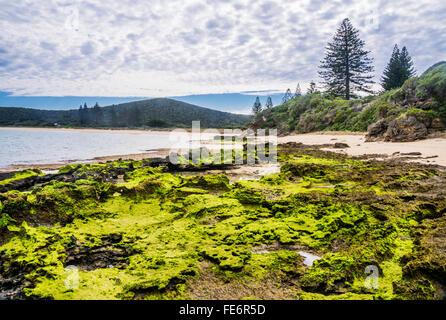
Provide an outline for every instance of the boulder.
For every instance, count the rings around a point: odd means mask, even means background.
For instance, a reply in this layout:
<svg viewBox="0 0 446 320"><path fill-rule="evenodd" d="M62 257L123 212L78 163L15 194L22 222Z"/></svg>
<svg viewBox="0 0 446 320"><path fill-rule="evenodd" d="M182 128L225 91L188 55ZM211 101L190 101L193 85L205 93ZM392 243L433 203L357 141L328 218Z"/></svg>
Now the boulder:
<svg viewBox="0 0 446 320"><path fill-rule="evenodd" d="M428 130L425 124L424 124L418 120L413 116L410 116L406 118L400 118L393 120L390 122L386 131L383 136L385 141L400 142L406 142L413 141L426 138L428 134Z"/></svg>
<svg viewBox="0 0 446 320"><path fill-rule="evenodd" d="M431 123L431 124L430 128L436 130L441 130L445 129L445 125L443 123L440 118L434 118Z"/></svg>
<svg viewBox="0 0 446 320"><path fill-rule="evenodd" d="M334 148L341 149L345 148L349 148L350 146L348 144L339 142L336 142L333 147Z"/></svg>
<svg viewBox="0 0 446 320"><path fill-rule="evenodd" d="M381 138L387 130L388 126L388 122L385 120L380 120L368 126L368 133L366 134L365 139L366 142L375 141Z"/></svg>

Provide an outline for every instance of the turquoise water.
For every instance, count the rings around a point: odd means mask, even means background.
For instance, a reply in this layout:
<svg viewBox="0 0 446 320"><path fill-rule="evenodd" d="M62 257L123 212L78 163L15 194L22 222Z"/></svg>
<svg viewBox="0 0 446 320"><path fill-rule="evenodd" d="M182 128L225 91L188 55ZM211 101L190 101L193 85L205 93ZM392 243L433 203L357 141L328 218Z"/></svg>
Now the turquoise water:
<svg viewBox="0 0 446 320"><path fill-rule="evenodd" d="M68 161L78 161L91 159L95 157L131 154L136 153L142 153L152 150L150 149L168 148L174 143L170 141L169 135L142 133L109 132L65 131L42 129L31 130L21 129L0 129L0 168L4 168L10 165L14 165L62 163Z"/></svg>

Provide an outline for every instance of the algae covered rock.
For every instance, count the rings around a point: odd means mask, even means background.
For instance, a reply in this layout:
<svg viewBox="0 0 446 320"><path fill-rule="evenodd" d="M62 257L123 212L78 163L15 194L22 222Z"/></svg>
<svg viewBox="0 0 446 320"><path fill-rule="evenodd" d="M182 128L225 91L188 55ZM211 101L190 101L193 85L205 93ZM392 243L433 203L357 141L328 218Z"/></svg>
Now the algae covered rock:
<svg viewBox="0 0 446 320"><path fill-rule="evenodd" d="M267 175L255 180L242 180L230 183L226 175L203 171L193 175L189 172L169 173L167 166L148 167L139 162L115 164L127 168L123 179L108 181L113 165L77 166L75 171L86 178L71 182L53 181L30 191L11 191L0 194L0 289L7 299L142 299L241 298L245 297L279 299L440 299L445 289L445 198L446 176L436 167L412 163L366 161L300 144L287 144L279 148L280 173ZM380 284L378 288L369 288L364 285L371 267L376 269ZM302 251L321 257L311 265L304 263ZM67 277L77 270L78 287L66 286Z"/></svg>

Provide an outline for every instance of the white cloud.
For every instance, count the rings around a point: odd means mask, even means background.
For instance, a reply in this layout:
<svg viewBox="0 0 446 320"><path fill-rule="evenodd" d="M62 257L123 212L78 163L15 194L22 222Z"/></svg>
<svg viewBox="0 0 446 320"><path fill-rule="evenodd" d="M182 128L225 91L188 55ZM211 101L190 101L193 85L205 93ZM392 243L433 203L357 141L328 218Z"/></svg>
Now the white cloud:
<svg viewBox="0 0 446 320"><path fill-rule="evenodd" d="M377 80L388 59L394 43L407 46L420 72L437 61L444 59L444 44L439 40L446 32L444 21L446 4L443 0L417 1L379 1L370 6L370 1L338 1L305 0L301 1L243 0L214 1L180 0L117 0L104 2L99 0L71 1L54 0L37 2L0 0L0 30L0 91L11 91L17 95L163 96L269 90L273 88L294 88L297 82L307 84L311 80L318 81L317 67L324 53L324 47L344 17L350 17L375 58Z"/></svg>

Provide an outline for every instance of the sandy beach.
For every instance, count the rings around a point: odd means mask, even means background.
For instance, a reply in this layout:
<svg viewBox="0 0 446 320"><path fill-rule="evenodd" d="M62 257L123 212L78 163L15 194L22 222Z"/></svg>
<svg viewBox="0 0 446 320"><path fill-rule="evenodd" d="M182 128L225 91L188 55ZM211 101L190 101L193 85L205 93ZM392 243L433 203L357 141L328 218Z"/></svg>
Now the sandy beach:
<svg viewBox="0 0 446 320"><path fill-rule="evenodd" d="M357 156L366 154L385 155L391 158L404 156L404 154L421 152L421 155L412 157L409 161L413 161L428 164L434 164L446 166L446 137L440 137L432 138L410 142L365 142L364 134L348 133L337 134L329 133L312 133L308 134L291 135L278 138L278 143L296 142L300 142L304 144L312 145L333 144L337 142L349 144L349 148L342 149L324 148L326 150L348 154L353 156Z"/></svg>

